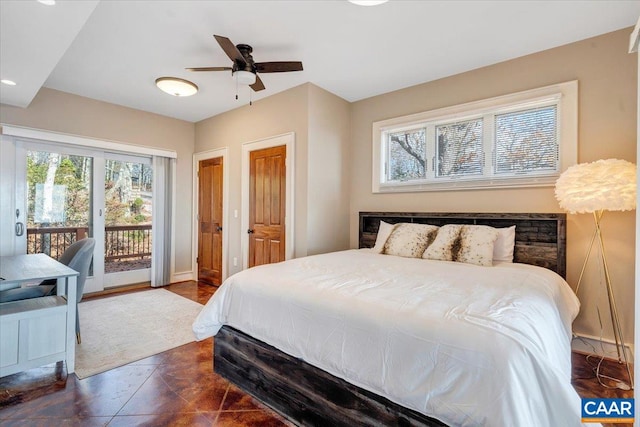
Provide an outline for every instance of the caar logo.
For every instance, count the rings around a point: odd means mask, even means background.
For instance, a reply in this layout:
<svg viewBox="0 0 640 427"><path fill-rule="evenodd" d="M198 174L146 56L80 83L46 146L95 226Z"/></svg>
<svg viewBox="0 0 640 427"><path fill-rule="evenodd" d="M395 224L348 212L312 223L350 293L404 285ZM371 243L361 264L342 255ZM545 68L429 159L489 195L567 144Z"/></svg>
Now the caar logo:
<svg viewBox="0 0 640 427"><path fill-rule="evenodd" d="M634 419L634 399L610 398L582 398L582 422L596 422L619 423L633 423Z"/></svg>

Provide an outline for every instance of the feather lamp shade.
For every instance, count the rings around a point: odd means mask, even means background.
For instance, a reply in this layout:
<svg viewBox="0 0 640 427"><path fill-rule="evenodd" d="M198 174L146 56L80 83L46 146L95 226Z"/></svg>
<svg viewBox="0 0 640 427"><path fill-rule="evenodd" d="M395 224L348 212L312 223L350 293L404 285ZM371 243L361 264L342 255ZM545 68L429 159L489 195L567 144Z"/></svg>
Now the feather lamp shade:
<svg viewBox="0 0 640 427"><path fill-rule="evenodd" d="M568 168L556 181L555 194L561 208L572 214L583 213L591 213L605 210L614 211L621 211L632 210L636 208L636 165L624 160L612 159L574 165Z"/></svg>
<svg viewBox="0 0 640 427"><path fill-rule="evenodd" d="M621 211L632 210L636 208L636 165L627 161L615 159L609 159L571 166L556 180L555 194L560 206L571 214L592 213L595 221L595 230L589 246L575 290L577 296L594 243L597 242L603 269L604 280L606 285L609 308L619 362L625 364L630 384L618 380L616 387L625 390L633 389L634 384L623 333L616 304L607 261L601 227L601 221L604 211Z"/></svg>

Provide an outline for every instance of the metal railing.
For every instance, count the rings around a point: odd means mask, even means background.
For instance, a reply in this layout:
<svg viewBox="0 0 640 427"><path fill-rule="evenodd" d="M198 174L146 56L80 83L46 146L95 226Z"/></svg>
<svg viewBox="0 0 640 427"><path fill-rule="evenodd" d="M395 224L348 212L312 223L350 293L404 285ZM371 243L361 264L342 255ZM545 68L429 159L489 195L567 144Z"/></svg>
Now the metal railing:
<svg viewBox="0 0 640 427"><path fill-rule="evenodd" d="M152 241L151 225L124 225L120 226L105 226L105 263L129 259L150 259L151 255ZM39 227L27 229L27 253L45 253L57 260L72 243L88 236L89 227Z"/></svg>

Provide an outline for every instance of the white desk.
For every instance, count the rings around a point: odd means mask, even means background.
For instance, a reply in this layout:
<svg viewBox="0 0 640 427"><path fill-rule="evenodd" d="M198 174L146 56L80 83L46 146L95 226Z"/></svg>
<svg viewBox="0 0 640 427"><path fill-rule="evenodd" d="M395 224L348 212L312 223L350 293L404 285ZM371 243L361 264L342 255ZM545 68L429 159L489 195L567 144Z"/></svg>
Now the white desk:
<svg viewBox="0 0 640 427"><path fill-rule="evenodd" d="M75 371L75 334L77 295L77 272L44 254L32 254L0 257L0 284L0 290L10 289L28 283L37 283L46 279L58 279L57 296L52 296L0 303L0 377L62 360L66 361L68 374Z"/></svg>

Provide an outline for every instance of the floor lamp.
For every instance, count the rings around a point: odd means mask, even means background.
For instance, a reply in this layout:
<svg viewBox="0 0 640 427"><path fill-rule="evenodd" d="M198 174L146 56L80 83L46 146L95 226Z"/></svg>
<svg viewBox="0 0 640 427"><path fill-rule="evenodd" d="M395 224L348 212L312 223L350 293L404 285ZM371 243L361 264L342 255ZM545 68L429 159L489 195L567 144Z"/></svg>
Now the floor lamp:
<svg viewBox="0 0 640 427"><path fill-rule="evenodd" d="M604 211L621 211L632 210L636 208L636 165L627 161L615 159L609 159L571 166L558 178L555 188L555 194L561 208L572 214L587 213L593 214L595 227L581 271L575 291L577 296L583 275L592 251L594 244L598 244L603 267L608 300L611 319L618 357L618 361L625 364L629 380L630 388L634 387L624 338L610 278L601 226L601 221Z"/></svg>

